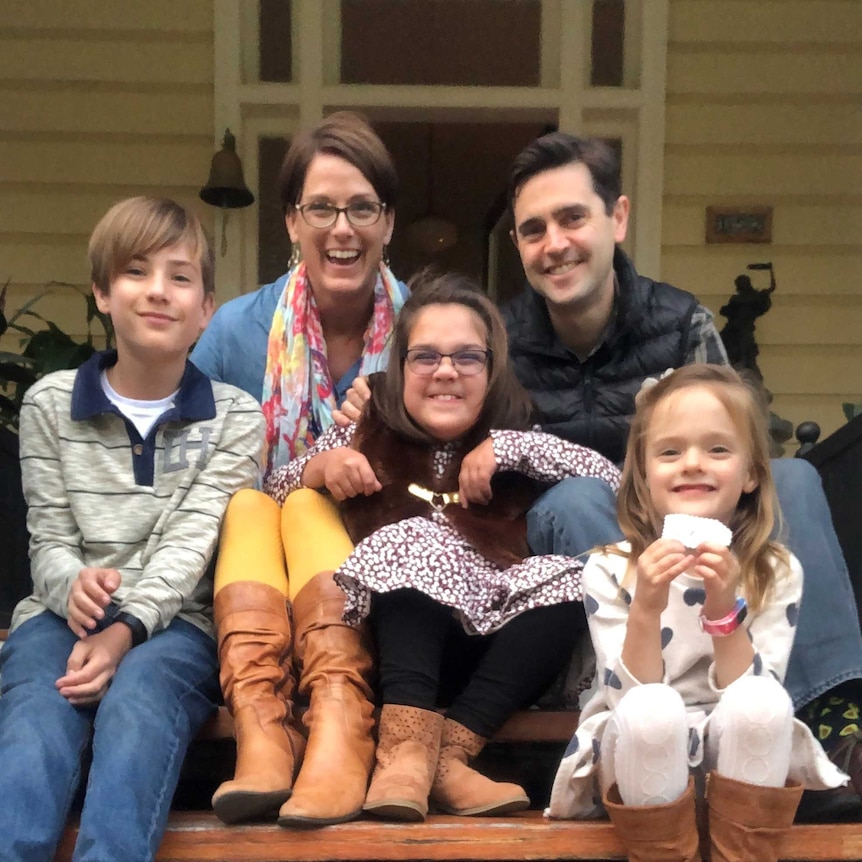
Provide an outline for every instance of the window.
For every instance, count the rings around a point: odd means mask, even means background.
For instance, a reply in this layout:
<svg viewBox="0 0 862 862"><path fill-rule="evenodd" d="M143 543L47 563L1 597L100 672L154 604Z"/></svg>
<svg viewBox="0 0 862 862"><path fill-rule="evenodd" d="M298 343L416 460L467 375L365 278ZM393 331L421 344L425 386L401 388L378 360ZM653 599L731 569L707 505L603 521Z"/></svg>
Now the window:
<svg viewBox="0 0 862 862"><path fill-rule="evenodd" d="M620 140L624 190L633 197L634 211L626 246L642 271L658 271L664 134L664 93L668 0L386 0L220 0L215 5L216 75L216 129L232 128L248 181L260 203L227 221L228 253L219 260L218 279L223 297L249 290L283 272L291 253L274 184L286 141L295 130L338 108L354 108L368 116L394 154L404 192L397 208L392 267L404 279L423 262L405 243L405 228L426 209L437 209L443 217L458 220L459 243L436 262L494 280L501 277L491 260L510 160L523 144L546 129L555 127ZM429 126L433 127L434 153L429 160L426 138ZM512 287L502 283L491 287L501 295ZM638 211L651 214L649 220L638 220Z"/></svg>

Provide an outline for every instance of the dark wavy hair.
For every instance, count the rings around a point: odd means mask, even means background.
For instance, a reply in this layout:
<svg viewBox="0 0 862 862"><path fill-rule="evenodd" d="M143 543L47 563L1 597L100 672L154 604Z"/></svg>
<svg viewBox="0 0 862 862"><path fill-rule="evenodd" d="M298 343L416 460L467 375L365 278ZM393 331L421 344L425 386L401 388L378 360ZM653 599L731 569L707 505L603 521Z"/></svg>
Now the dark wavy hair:
<svg viewBox="0 0 862 862"><path fill-rule="evenodd" d="M488 363L488 385L481 413L475 426L477 434L484 437L490 429L527 429L532 425L533 409L529 396L517 380L509 363L506 327L499 310L475 282L465 275L453 273L438 274L426 268L409 281L410 294L397 318L387 371L382 380L376 380L372 390L373 403L385 423L401 436L417 442L431 442L433 438L413 421L404 407L404 367L410 336L419 313L429 306L452 304L464 306L480 320L485 331L485 343L490 352Z"/></svg>

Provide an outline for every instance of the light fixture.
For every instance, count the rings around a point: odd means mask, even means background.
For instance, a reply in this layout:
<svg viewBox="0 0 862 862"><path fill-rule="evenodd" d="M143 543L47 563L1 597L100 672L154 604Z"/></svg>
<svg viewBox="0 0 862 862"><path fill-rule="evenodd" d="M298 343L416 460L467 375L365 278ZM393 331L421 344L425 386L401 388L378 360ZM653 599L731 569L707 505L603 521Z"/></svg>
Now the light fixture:
<svg viewBox="0 0 862 862"><path fill-rule="evenodd" d="M433 124L428 124L427 143L427 180L425 201L427 208L426 214L408 226L406 232L408 242L416 249L426 255L432 256L448 249L455 245L458 239L456 225L451 221L435 213L433 197L434 182L433 177L433 157L434 153L433 138Z"/></svg>
<svg viewBox="0 0 862 862"><path fill-rule="evenodd" d="M236 152L236 141L230 130L226 128L221 150L214 155L211 161L210 173L207 183L199 192L200 198L208 204L223 210L221 246L221 256L225 255L227 250L226 229L229 209L248 207L254 202L255 197L245 184L241 162Z"/></svg>

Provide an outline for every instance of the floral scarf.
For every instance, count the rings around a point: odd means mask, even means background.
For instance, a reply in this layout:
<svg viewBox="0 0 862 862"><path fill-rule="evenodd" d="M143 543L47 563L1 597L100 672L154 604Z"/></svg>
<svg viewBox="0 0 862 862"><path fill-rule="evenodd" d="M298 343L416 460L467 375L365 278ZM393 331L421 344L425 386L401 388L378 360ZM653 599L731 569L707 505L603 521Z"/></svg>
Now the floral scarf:
<svg viewBox="0 0 862 862"><path fill-rule="evenodd" d="M285 464L311 446L315 438L333 424L332 413L337 406L318 309L307 279L305 263L301 263L289 273L286 285L273 317L267 348L267 356L262 395L262 404L266 422L266 445L264 454L263 479L267 477L272 469ZM359 374L366 375L385 368L389 354L390 340L396 317L404 301L401 288L392 272L381 263L374 290L374 308L365 334Z"/></svg>

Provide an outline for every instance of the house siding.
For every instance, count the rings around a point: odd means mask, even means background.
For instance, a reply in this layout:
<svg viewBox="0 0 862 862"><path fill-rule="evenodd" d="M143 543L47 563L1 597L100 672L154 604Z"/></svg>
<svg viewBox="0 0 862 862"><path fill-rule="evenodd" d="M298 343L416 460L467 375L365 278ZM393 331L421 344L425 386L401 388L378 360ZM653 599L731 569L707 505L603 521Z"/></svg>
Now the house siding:
<svg viewBox="0 0 862 862"><path fill-rule="evenodd" d="M152 0L132 7L124 0L1 0L0 13L0 284L10 281L7 311L13 311L54 282L88 289L87 240L95 223L115 201L136 194L168 195L194 207L210 228L214 216L196 195L206 179L213 148L213 0L165 0ZM66 287L57 286L35 309L79 337L87 330L83 302ZM4 346L15 347L16 336L6 336Z"/></svg>
<svg viewBox="0 0 862 862"><path fill-rule="evenodd" d="M662 277L694 292L716 313L734 292L734 279L751 262L773 261L777 282L772 309L756 323L760 366L774 399L773 411L795 423L814 418L826 435L845 422L840 403L862 399L862 3L851 0L671 0L666 113L666 148L662 243ZM773 207L773 243L708 245L704 242L705 208L710 205L769 205ZM756 288L768 285L766 274L752 273Z"/></svg>

